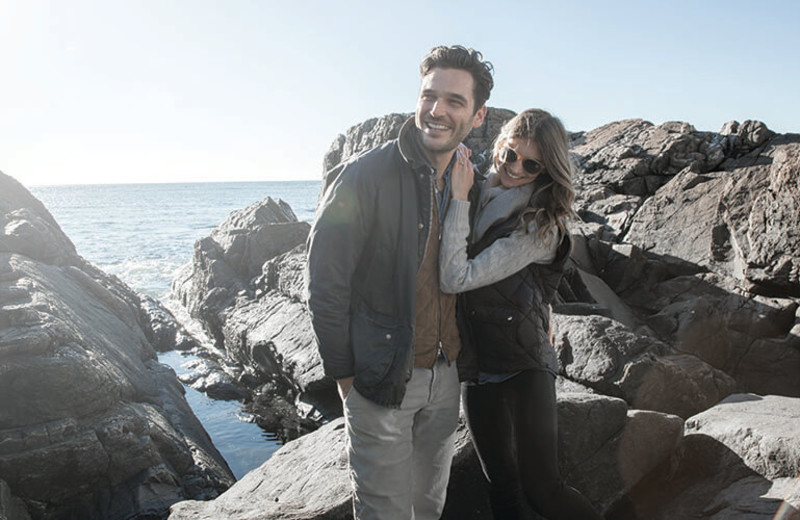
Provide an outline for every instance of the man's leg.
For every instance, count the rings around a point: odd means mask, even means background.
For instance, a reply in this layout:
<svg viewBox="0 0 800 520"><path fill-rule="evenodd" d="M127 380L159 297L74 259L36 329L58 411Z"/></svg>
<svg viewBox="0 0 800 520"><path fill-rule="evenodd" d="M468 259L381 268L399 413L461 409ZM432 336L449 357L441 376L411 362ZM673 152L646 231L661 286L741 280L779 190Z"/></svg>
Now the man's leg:
<svg viewBox="0 0 800 520"><path fill-rule="evenodd" d="M418 369L414 371L413 385L409 384L407 392L413 392L413 401L422 404L416 415L413 428L414 495L413 499L415 520L438 520L445 505L446 494L454 448L455 433L458 425L460 390L457 371L455 363L448 365L445 360L439 359L432 370Z"/></svg>
<svg viewBox="0 0 800 520"><path fill-rule="evenodd" d="M352 388L343 403L348 437L348 450L352 480L354 488L354 515L356 520L409 520L412 516L412 433L413 414L377 405L365 398Z"/></svg>

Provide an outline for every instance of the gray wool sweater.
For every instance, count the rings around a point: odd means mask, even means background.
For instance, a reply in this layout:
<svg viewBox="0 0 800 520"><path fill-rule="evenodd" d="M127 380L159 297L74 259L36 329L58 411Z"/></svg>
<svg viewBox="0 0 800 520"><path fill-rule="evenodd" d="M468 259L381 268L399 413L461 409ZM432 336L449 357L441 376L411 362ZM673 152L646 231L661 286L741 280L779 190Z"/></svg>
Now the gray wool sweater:
<svg viewBox="0 0 800 520"><path fill-rule="evenodd" d="M498 239L472 259L467 257L468 236L470 232L469 213L470 201L451 200L444 224L440 249L440 287L444 293L458 293L489 285L506 278L533 263L549 264L554 260L558 244L558 231L554 228L545 240L540 239L533 223L528 225L528 232L520 225L509 236ZM479 239L493 224L501 222L518 213L527 205L533 190L533 183L508 189L496 184L495 174L491 174L482 186L473 228L473 242Z"/></svg>

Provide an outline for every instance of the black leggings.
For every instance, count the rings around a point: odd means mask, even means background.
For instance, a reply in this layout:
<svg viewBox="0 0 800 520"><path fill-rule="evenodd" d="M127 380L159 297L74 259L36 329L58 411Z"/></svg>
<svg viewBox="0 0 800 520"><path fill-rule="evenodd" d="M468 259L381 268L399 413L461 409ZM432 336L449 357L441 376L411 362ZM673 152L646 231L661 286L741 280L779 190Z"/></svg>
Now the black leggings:
<svg viewBox="0 0 800 520"><path fill-rule="evenodd" d="M554 375L541 371L524 371L504 382L478 385L464 385L462 396L473 443L490 486L490 502L495 520L526 518L524 502L540 515L551 520L602 519L587 499L576 490L565 485L560 477L557 452L557 417Z"/></svg>

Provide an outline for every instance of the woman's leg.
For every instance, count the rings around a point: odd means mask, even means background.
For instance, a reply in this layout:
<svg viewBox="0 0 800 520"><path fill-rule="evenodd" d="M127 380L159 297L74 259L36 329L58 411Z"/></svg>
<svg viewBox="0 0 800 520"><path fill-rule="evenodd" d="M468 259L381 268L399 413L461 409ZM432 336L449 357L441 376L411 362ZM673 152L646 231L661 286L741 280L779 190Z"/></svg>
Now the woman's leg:
<svg viewBox="0 0 800 520"><path fill-rule="evenodd" d="M550 373L539 371L525 371L506 382L513 388L509 404L513 417L518 455L518 470L523 491L533 509L549 520L581 520L585 519L598 520L603 519L585 497L576 490L564 484L558 466L558 444L555 378Z"/></svg>
<svg viewBox="0 0 800 520"><path fill-rule="evenodd" d="M489 483L490 502L494 520L515 520L525 518L523 500L516 463L516 453L514 448L512 419L503 382L480 385L463 385L462 394L465 412L473 443L485 476Z"/></svg>

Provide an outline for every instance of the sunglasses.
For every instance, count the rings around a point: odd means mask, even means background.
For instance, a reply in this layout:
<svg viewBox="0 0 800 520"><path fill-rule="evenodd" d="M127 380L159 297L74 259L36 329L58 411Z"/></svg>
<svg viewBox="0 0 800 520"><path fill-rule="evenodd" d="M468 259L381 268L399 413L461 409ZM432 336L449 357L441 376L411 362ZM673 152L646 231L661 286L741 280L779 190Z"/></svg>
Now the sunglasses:
<svg viewBox="0 0 800 520"><path fill-rule="evenodd" d="M544 170L544 166L537 160L530 158L522 158L518 155L516 151L506 145L500 150L499 157L500 161L506 163L515 163L520 157L522 160L522 166L524 171L530 175L537 175Z"/></svg>

